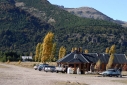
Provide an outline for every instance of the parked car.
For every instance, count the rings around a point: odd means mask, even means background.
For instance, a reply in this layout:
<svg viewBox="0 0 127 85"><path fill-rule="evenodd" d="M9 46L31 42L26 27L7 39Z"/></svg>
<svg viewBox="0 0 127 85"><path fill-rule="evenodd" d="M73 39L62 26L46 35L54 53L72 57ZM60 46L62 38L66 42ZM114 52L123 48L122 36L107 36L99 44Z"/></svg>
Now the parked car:
<svg viewBox="0 0 127 85"><path fill-rule="evenodd" d="M55 72L55 66L45 66L44 69L45 72Z"/></svg>
<svg viewBox="0 0 127 85"><path fill-rule="evenodd" d="M57 66L56 69L56 73L60 72L65 73L67 73L67 68L69 67L65 66L63 67Z"/></svg>
<svg viewBox="0 0 127 85"><path fill-rule="evenodd" d="M120 72L118 69L109 69L105 71L101 73L100 73L103 77L108 76L113 77L111 76L116 76L116 77L120 76L121 73Z"/></svg>
<svg viewBox="0 0 127 85"><path fill-rule="evenodd" d="M38 68L36 68L40 71L44 70L44 67L50 65L48 64L39 64Z"/></svg>
<svg viewBox="0 0 127 85"><path fill-rule="evenodd" d="M37 64L33 67L36 71L37 69L39 65L40 64Z"/></svg>

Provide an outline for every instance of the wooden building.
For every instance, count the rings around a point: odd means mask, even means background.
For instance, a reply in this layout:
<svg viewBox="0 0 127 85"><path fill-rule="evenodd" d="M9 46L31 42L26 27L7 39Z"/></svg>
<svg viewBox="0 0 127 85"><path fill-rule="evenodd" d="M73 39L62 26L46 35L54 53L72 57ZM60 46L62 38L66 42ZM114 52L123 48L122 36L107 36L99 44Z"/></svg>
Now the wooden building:
<svg viewBox="0 0 127 85"><path fill-rule="evenodd" d="M57 61L58 65L61 65L70 67L74 68L74 73L76 73L76 68L77 70L78 66L82 74L87 70L88 70L87 67L88 69L88 64L92 63L93 62L86 58L89 58L87 57L95 58L92 56L87 54L83 54L77 51L75 51L71 53L66 55L66 56L61 59Z"/></svg>
<svg viewBox="0 0 127 85"><path fill-rule="evenodd" d="M102 71L106 70L106 66L108 62L110 56L109 54L101 53L90 53L86 54L80 53L80 52L76 50L77 51L71 52L72 53L66 55L66 56L59 60L57 62L58 65L63 65L63 66L67 65L66 66L74 68L74 73L76 73L76 69L79 67L82 74L84 74L85 71L90 71L90 67L91 65L95 65L98 60L100 59L101 63L100 70ZM111 67L116 68L117 68L121 65L127 64L127 59L125 54L114 54L114 57L113 66Z"/></svg>

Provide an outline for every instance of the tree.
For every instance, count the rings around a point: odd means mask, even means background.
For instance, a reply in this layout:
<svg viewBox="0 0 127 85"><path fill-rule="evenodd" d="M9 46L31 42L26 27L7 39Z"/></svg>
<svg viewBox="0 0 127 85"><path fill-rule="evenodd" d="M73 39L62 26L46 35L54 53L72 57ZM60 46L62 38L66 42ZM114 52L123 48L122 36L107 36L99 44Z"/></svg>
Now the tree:
<svg viewBox="0 0 127 85"><path fill-rule="evenodd" d="M19 60L18 64L21 64L21 60Z"/></svg>
<svg viewBox="0 0 127 85"><path fill-rule="evenodd" d="M107 47L105 51L105 53L107 53L108 55L109 51L109 47Z"/></svg>
<svg viewBox="0 0 127 85"><path fill-rule="evenodd" d="M98 70L99 72L101 64L101 60L99 59L96 63L95 67L94 68Z"/></svg>
<svg viewBox="0 0 127 85"><path fill-rule="evenodd" d="M41 62L46 63L44 62L48 61L51 55L52 51L53 44L53 40L54 34L52 32L48 32L43 41L43 46L42 55Z"/></svg>
<svg viewBox="0 0 127 85"><path fill-rule="evenodd" d="M88 52L88 49L85 49L85 54L89 53Z"/></svg>
<svg viewBox="0 0 127 85"><path fill-rule="evenodd" d="M59 59L63 58L65 56L66 52L66 48L63 46L61 46L59 52Z"/></svg>
<svg viewBox="0 0 127 85"><path fill-rule="evenodd" d="M36 47L35 60L36 61L38 61L39 56L40 52L40 49L41 43L38 43Z"/></svg>
<svg viewBox="0 0 127 85"><path fill-rule="evenodd" d="M82 47L80 47L79 50L80 53L82 53Z"/></svg>
<svg viewBox="0 0 127 85"><path fill-rule="evenodd" d="M41 61L42 63L41 59L43 55L43 43L41 43L40 48L39 59L38 57L39 63Z"/></svg>
<svg viewBox="0 0 127 85"><path fill-rule="evenodd" d="M56 59L55 57L56 49L56 43L54 43L52 49L51 55L50 58L50 62L53 61L57 60Z"/></svg>
<svg viewBox="0 0 127 85"><path fill-rule="evenodd" d="M74 52L75 50L75 48L72 48L71 52Z"/></svg>
<svg viewBox="0 0 127 85"><path fill-rule="evenodd" d="M115 50L115 45L112 45L109 51L110 55L110 57L107 65L106 68L107 69L111 68L114 60L114 56Z"/></svg>

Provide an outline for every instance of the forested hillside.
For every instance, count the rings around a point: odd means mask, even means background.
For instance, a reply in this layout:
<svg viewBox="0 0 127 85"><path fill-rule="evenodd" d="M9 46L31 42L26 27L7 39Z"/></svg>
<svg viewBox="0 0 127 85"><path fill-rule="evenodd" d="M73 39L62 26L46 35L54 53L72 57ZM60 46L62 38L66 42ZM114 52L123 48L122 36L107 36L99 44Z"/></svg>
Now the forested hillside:
<svg viewBox="0 0 127 85"><path fill-rule="evenodd" d="M101 20L97 20L84 18L84 19L73 15L64 10L59 8L59 7L52 5L46 0L2 0L0 3L0 50L4 52L6 51L9 52L13 51L21 54L29 54L32 52L34 55L35 51L35 47L37 43L42 42L44 36L47 32L51 31L53 32L55 37L54 40L56 42L57 46L57 51L56 49L57 54L60 47L61 46L65 46L67 50L67 53L70 52L72 47L81 47L84 49L88 49L90 53L91 52L96 52L100 53L101 52L105 52L106 48L112 46L110 45L116 44L116 52L119 53L127 53L127 44L126 40L127 34L127 28L123 28L122 26L115 23L110 22Z"/></svg>
<svg viewBox="0 0 127 85"><path fill-rule="evenodd" d="M36 42L40 42L43 38L42 36L44 36L47 31L51 30L53 27L47 23L45 22L40 21L39 19L35 17L21 9L17 8L13 5L6 3L1 3L0 6L0 50L4 52L12 51L20 53L27 53L34 52L36 44L38 43Z"/></svg>

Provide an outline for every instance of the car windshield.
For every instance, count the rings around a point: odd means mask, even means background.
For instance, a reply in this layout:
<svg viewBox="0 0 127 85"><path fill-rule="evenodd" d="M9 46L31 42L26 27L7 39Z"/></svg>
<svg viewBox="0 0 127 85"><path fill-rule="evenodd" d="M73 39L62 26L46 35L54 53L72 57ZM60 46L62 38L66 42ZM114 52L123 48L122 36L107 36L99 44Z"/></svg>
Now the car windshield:
<svg viewBox="0 0 127 85"><path fill-rule="evenodd" d="M38 65L43 66L47 65L49 64L40 64Z"/></svg>
<svg viewBox="0 0 127 85"><path fill-rule="evenodd" d="M55 68L55 66L44 66L46 67Z"/></svg>
<svg viewBox="0 0 127 85"><path fill-rule="evenodd" d="M116 71L113 69L110 69L106 70L111 72L112 71Z"/></svg>

